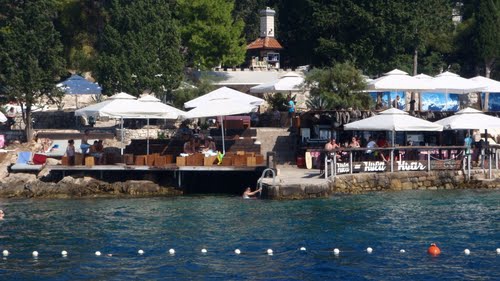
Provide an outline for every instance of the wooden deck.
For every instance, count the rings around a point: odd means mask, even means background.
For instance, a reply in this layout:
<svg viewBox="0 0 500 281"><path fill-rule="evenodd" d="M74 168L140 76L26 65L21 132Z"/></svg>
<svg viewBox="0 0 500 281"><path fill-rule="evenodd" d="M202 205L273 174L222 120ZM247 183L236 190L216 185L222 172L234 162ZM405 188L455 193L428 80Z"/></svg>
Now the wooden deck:
<svg viewBox="0 0 500 281"><path fill-rule="evenodd" d="M218 165L210 166L178 166L174 164L161 167L132 165L105 165L83 166L73 166L53 165L49 165L45 167L51 171L188 171L213 172L221 171L228 172L233 171L242 172L247 171L251 172L260 170L267 167L266 165L248 166L216 166Z"/></svg>

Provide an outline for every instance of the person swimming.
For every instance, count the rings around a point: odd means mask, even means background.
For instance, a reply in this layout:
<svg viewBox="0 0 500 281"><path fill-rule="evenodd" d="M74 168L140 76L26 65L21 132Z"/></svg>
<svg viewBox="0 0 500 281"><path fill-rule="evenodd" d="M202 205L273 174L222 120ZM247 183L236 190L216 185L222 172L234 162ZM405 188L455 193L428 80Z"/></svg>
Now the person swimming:
<svg viewBox="0 0 500 281"><path fill-rule="evenodd" d="M3 220L4 218L4 214L3 210L0 209L0 220Z"/></svg>
<svg viewBox="0 0 500 281"><path fill-rule="evenodd" d="M250 187L247 187L242 196L244 200L245 199L251 199L256 197L252 197L259 192L261 192L261 188L258 189L252 192Z"/></svg>

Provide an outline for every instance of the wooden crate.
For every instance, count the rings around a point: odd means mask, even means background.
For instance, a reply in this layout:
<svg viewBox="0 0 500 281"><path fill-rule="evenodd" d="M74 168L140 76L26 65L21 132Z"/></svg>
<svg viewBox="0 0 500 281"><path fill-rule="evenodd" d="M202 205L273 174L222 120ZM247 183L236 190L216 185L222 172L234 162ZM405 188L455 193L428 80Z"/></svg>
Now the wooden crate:
<svg viewBox="0 0 500 281"><path fill-rule="evenodd" d="M137 155L135 158L135 165L142 166L146 164L146 155Z"/></svg>
<svg viewBox="0 0 500 281"><path fill-rule="evenodd" d="M187 156L186 165L189 166L203 166L204 162L203 157L204 159L204 155L200 153L195 153L195 154Z"/></svg>
<svg viewBox="0 0 500 281"><path fill-rule="evenodd" d="M160 155L156 153L154 154L150 154L146 156L146 165L149 166L153 166L155 163L156 156L158 156Z"/></svg>
<svg viewBox="0 0 500 281"><path fill-rule="evenodd" d="M207 156L209 157L204 157L204 166L211 166L215 164L216 162L217 164L217 156Z"/></svg>
<svg viewBox="0 0 500 281"><path fill-rule="evenodd" d="M246 158L247 161L246 165L250 167L256 166L256 157L255 157L250 156Z"/></svg>
<svg viewBox="0 0 500 281"><path fill-rule="evenodd" d="M256 165L260 165L264 164L264 156L262 155L257 154L255 157L256 159Z"/></svg>
<svg viewBox="0 0 500 281"><path fill-rule="evenodd" d="M245 166L247 163L246 156L244 155L237 155L233 157L232 156L233 161L232 165L235 166Z"/></svg>
<svg viewBox="0 0 500 281"><path fill-rule="evenodd" d="M135 164L134 159L134 155L132 154L124 154L123 157L123 162L127 165L133 165Z"/></svg>
<svg viewBox="0 0 500 281"><path fill-rule="evenodd" d="M245 152L245 155L248 157L255 157L255 152Z"/></svg>
<svg viewBox="0 0 500 281"><path fill-rule="evenodd" d="M69 158L66 156L62 156L61 161L61 165L68 166L69 164Z"/></svg>
<svg viewBox="0 0 500 281"><path fill-rule="evenodd" d="M230 157L224 156L222 160L221 166L232 166L232 157Z"/></svg>
<svg viewBox="0 0 500 281"><path fill-rule="evenodd" d="M168 154L166 155L165 156L165 160L166 164L170 164L174 163L174 159L173 155Z"/></svg>
<svg viewBox="0 0 500 281"><path fill-rule="evenodd" d="M85 157L85 166L88 167L93 167L95 164L95 160L93 156L89 156Z"/></svg>
<svg viewBox="0 0 500 281"><path fill-rule="evenodd" d="M162 167L166 166L166 157L164 156L159 156L158 154L155 158L154 162L154 166L157 167Z"/></svg>
<svg viewBox="0 0 500 281"><path fill-rule="evenodd" d="M75 153L75 165L79 165L77 166L83 165L84 157L83 159L83 154L81 153Z"/></svg>
<svg viewBox="0 0 500 281"><path fill-rule="evenodd" d="M245 151L238 151L237 150L236 155L245 155Z"/></svg>
<svg viewBox="0 0 500 281"><path fill-rule="evenodd" d="M183 157L180 156L176 157L176 165L179 166L186 166L186 161L187 157Z"/></svg>

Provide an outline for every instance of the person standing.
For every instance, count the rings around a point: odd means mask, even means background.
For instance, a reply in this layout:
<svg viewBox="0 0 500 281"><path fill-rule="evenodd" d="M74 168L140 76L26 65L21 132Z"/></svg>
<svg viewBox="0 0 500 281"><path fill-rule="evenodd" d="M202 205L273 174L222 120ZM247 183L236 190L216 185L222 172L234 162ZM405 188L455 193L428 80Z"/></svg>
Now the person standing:
<svg viewBox="0 0 500 281"><path fill-rule="evenodd" d="M290 127L294 126L293 125L293 119L295 116L295 104L293 100L292 100L290 96L287 97L288 112L288 116L290 120Z"/></svg>
<svg viewBox="0 0 500 281"><path fill-rule="evenodd" d="M377 145L375 141L373 140L372 136L369 136L368 142L366 147L369 148L373 148L377 147ZM370 149L365 151L367 155L369 160L373 160L374 158L374 151Z"/></svg>
<svg viewBox="0 0 500 281"><path fill-rule="evenodd" d="M15 123L16 116L16 112L14 107L10 107L10 108L6 114L7 120L7 125L9 129L12 129L12 127L16 122Z"/></svg>
<svg viewBox="0 0 500 281"><path fill-rule="evenodd" d="M75 150L74 141L75 140L71 139L69 140L68 141L68 145L66 149L66 153L65 153L68 159L68 165L72 166L75 165Z"/></svg>
<svg viewBox="0 0 500 281"><path fill-rule="evenodd" d="M400 97L401 96L397 95L395 100L392 101L392 107L397 109L401 109L400 102Z"/></svg>
<svg viewBox="0 0 500 281"><path fill-rule="evenodd" d="M90 144L88 143L89 139L89 134L90 134L89 130L85 130L84 133L84 135L82 136L80 148L82 152L82 154L88 154L88 151L90 147Z"/></svg>

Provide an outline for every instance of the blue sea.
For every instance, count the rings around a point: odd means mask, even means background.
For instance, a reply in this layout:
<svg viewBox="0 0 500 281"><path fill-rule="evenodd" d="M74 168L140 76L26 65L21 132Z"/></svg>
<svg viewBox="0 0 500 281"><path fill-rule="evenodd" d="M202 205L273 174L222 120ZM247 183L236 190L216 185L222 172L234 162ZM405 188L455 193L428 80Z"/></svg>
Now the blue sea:
<svg viewBox="0 0 500 281"><path fill-rule="evenodd" d="M232 196L197 195L171 198L99 199L65 200L20 200L0 199L0 207L7 216L0 223L0 251L9 250L7 258L0 255L0 280L279 280L500 280L500 257L495 250L500 247L500 190L438 190L434 191L407 191L330 197L326 199L291 201L248 200ZM425 252L430 243L437 243L443 253L435 258ZM341 250L339 256L332 253L334 248ZM34 250L40 252L37 258L31 257ZM67 258L60 255L63 249L68 252ZM464 255L464 249L470 249L471 255ZM368 247L374 248L371 254L365 252ZM273 256L266 253L267 249L273 249ZM175 255L169 254L169 249L175 249ZM234 249L239 249L242 253L237 255ZM140 249L144 251L143 255L137 254ZM96 256L95 251L100 251L102 255Z"/></svg>

